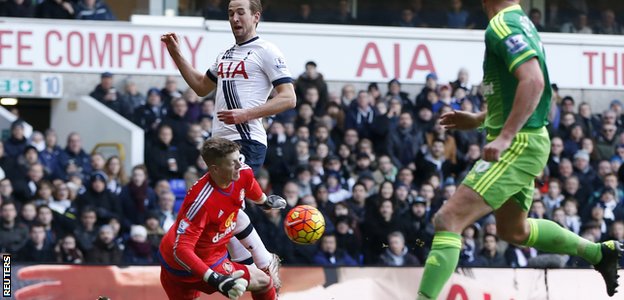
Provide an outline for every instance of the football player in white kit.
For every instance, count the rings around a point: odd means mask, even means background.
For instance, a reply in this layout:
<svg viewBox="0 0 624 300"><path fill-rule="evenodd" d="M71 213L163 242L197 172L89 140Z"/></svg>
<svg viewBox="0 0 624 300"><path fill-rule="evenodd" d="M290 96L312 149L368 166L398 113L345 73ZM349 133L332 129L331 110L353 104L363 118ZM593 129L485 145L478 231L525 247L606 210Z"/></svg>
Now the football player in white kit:
<svg viewBox="0 0 624 300"><path fill-rule="evenodd" d="M181 54L178 36L174 33L166 33L161 38L188 85L200 96L205 96L216 87L216 102L217 120L213 124L213 137L223 137L241 144L241 152L245 163L257 171L264 163L267 147L267 137L261 118L274 115L296 106L296 99L292 77L281 52L275 45L257 36L256 29L261 16L262 8L260 0L230 0L228 8L229 21L236 43L220 53L208 71L204 73L197 71ZM244 263L253 263L271 276L276 287L280 288L279 269L279 257L267 251L256 231L251 224L247 215L242 210L238 216L237 226L234 232L236 239L232 239L228 247L232 261ZM270 101L266 101L273 87L277 93Z"/></svg>

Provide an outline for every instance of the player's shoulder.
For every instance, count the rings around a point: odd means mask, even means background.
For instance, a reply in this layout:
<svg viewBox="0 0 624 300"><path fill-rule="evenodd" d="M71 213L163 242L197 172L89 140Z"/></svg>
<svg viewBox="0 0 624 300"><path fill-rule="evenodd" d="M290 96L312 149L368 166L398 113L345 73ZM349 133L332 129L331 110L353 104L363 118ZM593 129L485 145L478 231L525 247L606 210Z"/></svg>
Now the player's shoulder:
<svg viewBox="0 0 624 300"><path fill-rule="evenodd" d="M486 36L492 39L497 40L501 40L511 35L520 34L523 32L522 26L522 22L528 20L528 19L521 9L511 9L502 11L492 18L489 23L488 27L486 31ZM522 19L526 18L526 20Z"/></svg>
<svg viewBox="0 0 624 300"><path fill-rule="evenodd" d="M212 190L212 187L209 180L208 179L208 172L201 177L189 188L187 192L187 196L196 196L199 194L204 193L208 190Z"/></svg>
<svg viewBox="0 0 624 300"><path fill-rule="evenodd" d="M244 163L241 163L241 166L240 171L241 175L250 176L254 176L254 173L252 168L248 165Z"/></svg>
<svg viewBox="0 0 624 300"><path fill-rule="evenodd" d="M259 38L253 44L253 46L260 49L264 51L277 52L279 52L280 51L276 44L273 43L265 39Z"/></svg>

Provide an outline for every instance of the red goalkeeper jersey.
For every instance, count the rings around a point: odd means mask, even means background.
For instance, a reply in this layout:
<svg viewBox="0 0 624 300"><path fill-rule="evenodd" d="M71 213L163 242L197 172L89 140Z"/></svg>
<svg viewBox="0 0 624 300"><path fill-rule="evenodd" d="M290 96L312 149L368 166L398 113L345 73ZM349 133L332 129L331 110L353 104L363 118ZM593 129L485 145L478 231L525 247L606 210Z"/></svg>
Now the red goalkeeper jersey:
<svg viewBox="0 0 624 300"><path fill-rule="evenodd" d="M202 277L210 267L214 268L227 257L227 250L226 246L233 234L237 219L238 211L242 207L245 197L254 200L259 200L262 196L262 191L255 179L251 168L243 164L239 180L235 181L225 190L219 189L208 173L198 180L187 193L175 223L162 239L160 246L160 253L166 268L177 273L190 273L195 276Z"/></svg>

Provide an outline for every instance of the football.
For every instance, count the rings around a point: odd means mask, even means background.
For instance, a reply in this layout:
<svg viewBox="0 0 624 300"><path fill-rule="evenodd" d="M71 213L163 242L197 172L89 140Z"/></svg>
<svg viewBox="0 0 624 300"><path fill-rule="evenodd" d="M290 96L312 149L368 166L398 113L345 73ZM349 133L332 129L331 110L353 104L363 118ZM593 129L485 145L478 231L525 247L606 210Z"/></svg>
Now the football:
<svg viewBox="0 0 624 300"><path fill-rule="evenodd" d="M300 244L313 244L323 235L325 228L325 221L321 212L317 209L308 205L299 205L289 211L284 221L284 228L287 236L294 242Z"/></svg>

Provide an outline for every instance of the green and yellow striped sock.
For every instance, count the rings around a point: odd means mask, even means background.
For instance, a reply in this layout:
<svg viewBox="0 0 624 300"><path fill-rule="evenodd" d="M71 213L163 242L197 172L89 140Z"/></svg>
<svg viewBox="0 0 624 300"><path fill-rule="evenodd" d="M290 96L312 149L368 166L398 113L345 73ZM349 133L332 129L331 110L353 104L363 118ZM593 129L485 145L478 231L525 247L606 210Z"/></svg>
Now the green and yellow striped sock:
<svg viewBox="0 0 624 300"><path fill-rule="evenodd" d="M425 264L425 268L419 289L419 299L436 299L444 286L454 271L458 263L460 250L462 245L460 234L449 232L437 232L434 237L431 250Z"/></svg>
<svg viewBox="0 0 624 300"><path fill-rule="evenodd" d="M590 263L595 265L602 259L601 244L591 242L562 227L553 221L541 219L532 219L527 219L530 226L530 233L528 238L523 245L535 248L539 250L552 253L573 255L582 257Z"/></svg>

